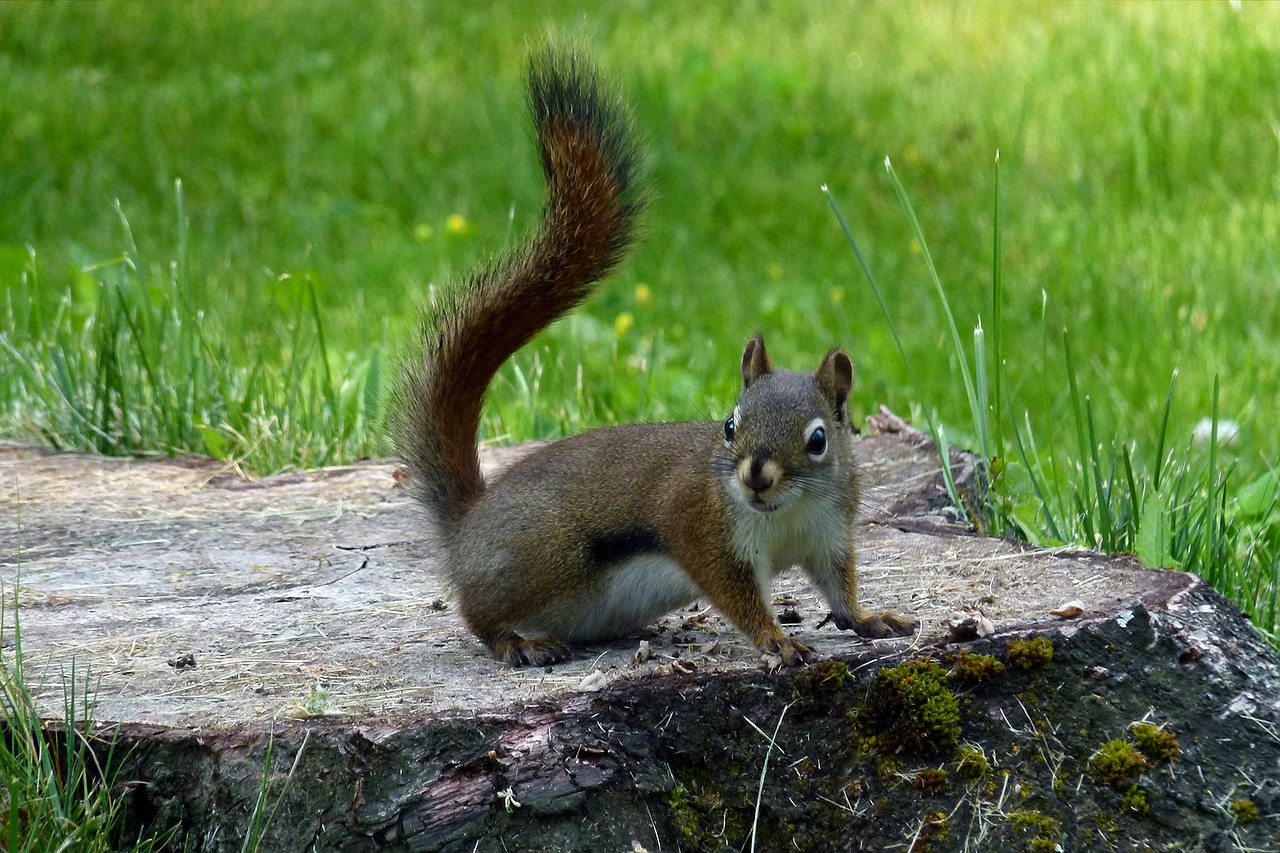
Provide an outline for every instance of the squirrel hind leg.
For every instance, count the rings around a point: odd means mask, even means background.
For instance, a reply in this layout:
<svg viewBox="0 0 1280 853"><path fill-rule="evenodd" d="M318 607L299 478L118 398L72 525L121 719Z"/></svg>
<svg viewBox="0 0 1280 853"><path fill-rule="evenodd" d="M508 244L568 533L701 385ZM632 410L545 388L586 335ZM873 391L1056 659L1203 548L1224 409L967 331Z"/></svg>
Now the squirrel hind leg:
<svg viewBox="0 0 1280 853"><path fill-rule="evenodd" d="M514 667L527 666L548 666L568 659L571 654L570 647L555 638L546 635L528 638L509 631L490 637L480 637L494 657Z"/></svg>

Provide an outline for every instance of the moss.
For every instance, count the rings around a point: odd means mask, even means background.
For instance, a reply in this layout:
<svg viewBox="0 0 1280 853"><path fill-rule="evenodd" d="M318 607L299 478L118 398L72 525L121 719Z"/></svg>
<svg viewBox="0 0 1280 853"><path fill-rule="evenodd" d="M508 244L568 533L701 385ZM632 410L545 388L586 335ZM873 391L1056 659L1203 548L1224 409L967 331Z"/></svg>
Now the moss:
<svg viewBox="0 0 1280 853"><path fill-rule="evenodd" d="M795 677L797 687L809 692L824 692L840 688L845 682L849 675L848 668L844 663L828 659L824 659L809 667L804 668Z"/></svg>
<svg viewBox="0 0 1280 853"><path fill-rule="evenodd" d="M913 783L916 788L927 793L934 794L942 792L945 788L949 774L946 770L938 768L925 768L917 772L913 778Z"/></svg>
<svg viewBox="0 0 1280 853"><path fill-rule="evenodd" d="M686 840L692 840L698 835L701 824L700 815L693 807L690 795L684 785L677 784L668 795L668 804L670 808L671 820L679 836Z"/></svg>
<svg viewBox="0 0 1280 853"><path fill-rule="evenodd" d="M953 767L957 773L966 779L977 780L987 775L990 770L990 765L984 751L980 748L969 744L963 744L958 748Z"/></svg>
<svg viewBox="0 0 1280 853"><path fill-rule="evenodd" d="M672 823L680 839L691 847L700 849L719 846L724 837L745 837L746 828L743 822L741 812L727 807L717 791L709 790L699 793L679 783L666 795Z"/></svg>
<svg viewBox="0 0 1280 853"><path fill-rule="evenodd" d="M974 683L985 681L1002 674L1005 670L1004 665L993 656L962 651L951 658L952 672L956 678L963 682Z"/></svg>
<svg viewBox="0 0 1280 853"><path fill-rule="evenodd" d="M1238 824L1244 824L1253 822L1259 819L1260 813L1256 804L1250 799L1241 799L1231 802L1230 807Z"/></svg>
<svg viewBox="0 0 1280 853"><path fill-rule="evenodd" d="M1133 785L1126 792L1122 800L1122 808L1127 811L1137 814L1146 814L1148 810L1145 790L1141 787L1137 785Z"/></svg>
<svg viewBox="0 0 1280 853"><path fill-rule="evenodd" d="M877 776L884 780L895 780L900 776L904 765L902 761L891 756L882 756L877 757L875 761L875 768Z"/></svg>
<svg viewBox="0 0 1280 853"><path fill-rule="evenodd" d="M1008 648L1008 658L1011 665L1021 669L1030 669L1046 666L1053 658L1053 643L1048 637L1035 637L1028 639L1015 639L1010 642Z"/></svg>
<svg viewBox="0 0 1280 853"><path fill-rule="evenodd" d="M1149 767L1145 756L1126 740L1116 739L1104 743L1089 760L1089 768L1099 780L1120 789L1124 788L1138 775Z"/></svg>
<svg viewBox="0 0 1280 853"><path fill-rule="evenodd" d="M1023 831L1032 830L1038 835L1048 835L1060 832L1061 828L1060 822L1055 819L1035 810L1016 810L1009 815L1010 819L1016 829Z"/></svg>
<svg viewBox="0 0 1280 853"><path fill-rule="evenodd" d="M1180 744L1174 732L1162 728L1150 722L1141 722L1133 725L1132 732L1138 748L1152 764L1174 760L1180 757Z"/></svg>
<svg viewBox="0 0 1280 853"><path fill-rule="evenodd" d="M929 815L926 820L926 825L931 838L939 840L944 839L950 835L950 827L948 821L948 815L946 812L938 811Z"/></svg>
<svg viewBox="0 0 1280 853"><path fill-rule="evenodd" d="M960 703L946 683L948 672L930 658L918 658L878 671L868 700L859 715L859 720L877 732L875 747L883 752L902 751L922 755L932 754L957 742L960 735Z"/></svg>
<svg viewBox="0 0 1280 853"><path fill-rule="evenodd" d="M910 849L910 853L924 853L932 848L930 842L946 839L950 834L950 829L947 812L938 811L924 814Z"/></svg>
<svg viewBox="0 0 1280 853"><path fill-rule="evenodd" d="M1026 849L1038 853L1056 850L1060 839L1062 827L1061 822L1036 810L1017 810L1009 814L1009 819L1016 831L1026 838Z"/></svg>

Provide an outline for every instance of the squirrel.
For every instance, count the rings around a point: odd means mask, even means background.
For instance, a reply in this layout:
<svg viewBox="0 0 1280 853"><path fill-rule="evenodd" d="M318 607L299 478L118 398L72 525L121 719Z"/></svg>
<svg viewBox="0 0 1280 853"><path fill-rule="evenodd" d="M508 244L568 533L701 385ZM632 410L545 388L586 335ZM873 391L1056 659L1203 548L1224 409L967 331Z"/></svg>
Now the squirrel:
<svg viewBox="0 0 1280 853"><path fill-rule="evenodd" d="M521 459L485 487L476 446L483 399L494 375L507 359L548 325L583 301L629 250L646 197L630 120L621 102L605 91L593 66L577 52L548 46L536 52L528 65L528 100L548 189L541 225L521 246L480 266L426 311L420 353L406 364L399 392L399 447L415 494L442 534L445 573L466 624L495 657L513 666L552 664L569 657L571 645L620 638L699 598L707 599L764 653L794 667L814 659L814 649L783 631L769 604L772 577L797 564L829 604L835 625L869 638L909 634L919 623L898 611L870 612L859 605L853 523L861 495L847 402L854 374L849 355L832 348L812 374L775 368L759 332L747 342L741 361L742 392L726 421L615 425L556 440Z"/></svg>

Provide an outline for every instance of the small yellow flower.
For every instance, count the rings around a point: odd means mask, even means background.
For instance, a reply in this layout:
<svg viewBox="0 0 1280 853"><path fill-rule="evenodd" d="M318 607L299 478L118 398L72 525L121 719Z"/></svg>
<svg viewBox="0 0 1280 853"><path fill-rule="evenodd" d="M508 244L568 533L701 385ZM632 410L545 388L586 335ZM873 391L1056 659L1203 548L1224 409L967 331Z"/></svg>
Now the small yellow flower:
<svg viewBox="0 0 1280 853"><path fill-rule="evenodd" d="M767 272L770 278L774 280L778 280L782 278L784 271L782 266L775 262L768 265Z"/></svg>
<svg viewBox="0 0 1280 853"><path fill-rule="evenodd" d="M835 287L831 289L830 296L831 302L837 306L843 302L845 294L843 288L839 287Z"/></svg>
<svg viewBox="0 0 1280 853"><path fill-rule="evenodd" d="M615 334L618 338L624 336L634 325L634 317L632 313L628 312L621 312L615 319L614 326Z"/></svg>
<svg viewBox="0 0 1280 853"><path fill-rule="evenodd" d="M424 223L420 223L415 226L413 233L416 240L423 241L430 239L434 234L434 230L431 225Z"/></svg>
<svg viewBox="0 0 1280 853"><path fill-rule="evenodd" d="M910 248L912 253L918 255L922 254L922 249L920 244L917 240L913 239Z"/></svg>
<svg viewBox="0 0 1280 853"><path fill-rule="evenodd" d="M455 213L448 216L446 222L446 229L450 234L457 235L467 234L470 229L470 225L463 215Z"/></svg>
<svg viewBox="0 0 1280 853"><path fill-rule="evenodd" d="M635 287L634 298L637 305L642 308L647 307L651 304L652 298L652 293L650 288L647 284L641 283Z"/></svg>
<svg viewBox="0 0 1280 853"><path fill-rule="evenodd" d="M904 148L903 155L903 160L906 165L915 165L921 162L922 158L922 154L919 148L914 144L909 144Z"/></svg>

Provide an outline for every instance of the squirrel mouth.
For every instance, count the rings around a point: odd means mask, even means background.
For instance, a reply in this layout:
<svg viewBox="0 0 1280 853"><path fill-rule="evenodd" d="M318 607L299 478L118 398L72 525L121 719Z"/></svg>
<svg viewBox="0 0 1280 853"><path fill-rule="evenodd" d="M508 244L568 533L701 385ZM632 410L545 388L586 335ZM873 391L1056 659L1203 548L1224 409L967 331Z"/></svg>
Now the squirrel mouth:
<svg viewBox="0 0 1280 853"><path fill-rule="evenodd" d="M769 513L777 510L777 505L770 503L755 495L748 496L747 503L752 509L763 513Z"/></svg>

